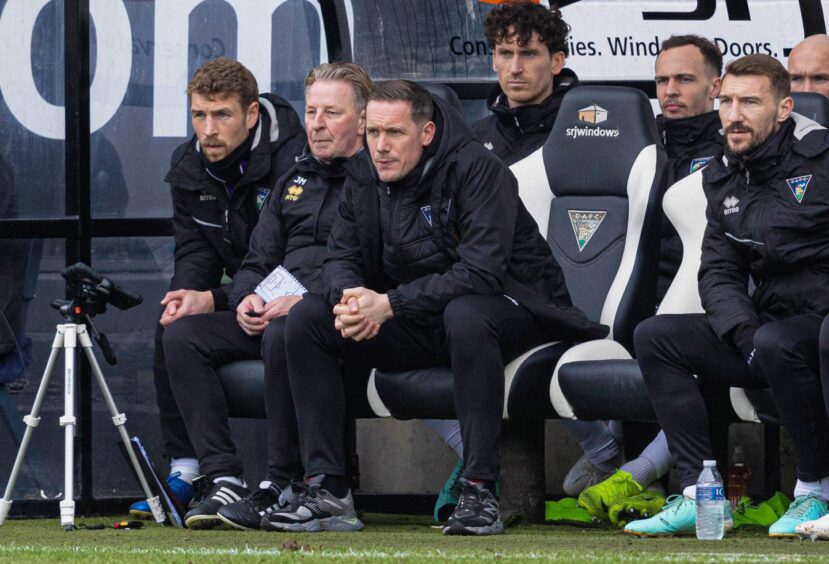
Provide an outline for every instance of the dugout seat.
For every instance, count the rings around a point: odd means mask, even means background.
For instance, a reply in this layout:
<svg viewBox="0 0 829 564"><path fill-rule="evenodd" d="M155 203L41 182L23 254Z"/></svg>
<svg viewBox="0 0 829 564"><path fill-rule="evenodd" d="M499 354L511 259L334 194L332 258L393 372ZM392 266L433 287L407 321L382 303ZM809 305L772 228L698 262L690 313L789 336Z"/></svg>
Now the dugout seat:
<svg viewBox="0 0 829 564"><path fill-rule="evenodd" d="M575 88L564 97L555 125L544 147L512 166L523 202L538 223L564 273L573 300L591 319L610 325L612 338L601 341L613 344L613 350L628 350L636 323L653 312L658 254L659 203L665 180L667 158L661 146L648 99L642 92L631 88L588 86ZM448 367L397 373L374 372L369 381L369 401L376 415L400 418L455 418L452 375ZM547 397L556 361L581 345L559 342L536 347L505 366L504 419L534 419L558 417Z"/></svg>
<svg viewBox="0 0 829 564"><path fill-rule="evenodd" d="M829 99L821 94L809 92L793 92L791 95L794 100L794 111L803 116L824 126L829 126Z"/></svg>

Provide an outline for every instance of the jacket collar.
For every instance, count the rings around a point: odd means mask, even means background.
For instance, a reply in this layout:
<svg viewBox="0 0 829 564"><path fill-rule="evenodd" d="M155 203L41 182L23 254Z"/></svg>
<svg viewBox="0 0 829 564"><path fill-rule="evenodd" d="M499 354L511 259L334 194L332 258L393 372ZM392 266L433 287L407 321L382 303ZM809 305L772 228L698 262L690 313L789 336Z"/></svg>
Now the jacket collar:
<svg viewBox="0 0 829 564"><path fill-rule="evenodd" d="M500 87L496 87L488 99L488 106L503 127L517 130L521 135L537 131L547 131L551 130L563 98L569 90L579 85L578 77L572 70L565 68L555 77L552 94L539 104L521 106L514 108L510 107L506 96Z"/></svg>
<svg viewBox="0 0 829 564"><path fill-rule="evenodd" d="M722 127L718 112L713 111L687 118L669 119L660 114L657 118L657 125L661 134L662 140L669 158L676 158L696 149L705 144L722 142Z"/></svg>

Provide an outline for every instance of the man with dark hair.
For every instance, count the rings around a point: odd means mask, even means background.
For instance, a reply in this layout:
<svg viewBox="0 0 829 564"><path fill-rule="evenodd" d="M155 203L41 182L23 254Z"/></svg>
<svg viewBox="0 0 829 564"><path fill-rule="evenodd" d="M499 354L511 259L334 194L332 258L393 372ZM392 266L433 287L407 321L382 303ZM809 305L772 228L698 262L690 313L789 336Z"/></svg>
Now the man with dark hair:
<svg viewBox="0 0 829 564"><path fill-rule="evenodd" d="M163 342L173 392L209 487L199 504L187 513L184 524L191 528L208 528L223 522L243 530L258 529L263 512L283 507L292 499L291 482L302 478L295 416L287 382L284 336L286 315L301 298L302 294L260 295L258 286L274 269L289 273L308 291L321 292L320 276L328 237L334 222L343 183L356 172L370 171L370 161L363 148L366 103L372 84L364 68L350 63L322 64L310 71L305 83L305 123L308 147L275 186L275 192L266 199L243 262L227 290L231 310L189 316L169 326ZM265 365L265 398L268 421L268 474L257 490L248 493L230 432L226 399L217 368L232 361L261 358Z"/></svg>
<svg viewBox="0 0 829 564"><path fill-rule="evenodd" d="M567 41L569 28L558 10L525 1L506 2L493 9L485 19L485 33L489 46L493 51L493 68L498 77L499 87L495 89L488 99L488 105L493 114L475 123L473 129L476 138L507 164L511 165L533 153L544 144L553 126L563 95L579 83L575 73L564 67L569 51Z"/></svg>
<svg viewBox="0 0 829 564"><path fill-rule="evenodd" d="M706 165L723 151L720 117L713 107L721 87L722 55L714 42L695 35L670 36L663 42L655 64L656 95L662 112L656 119L669 160L668 187ZM593 516L620 526L624 525L631 512L652 513L659 508L664 499L660 492L645 490L668 472L673 464L664 434L660 432L637 458L628 461L605 480L578 493L579 501ZM683 251L681 240L669 220L664 217L661 232L661 250L657 299L660 303L680 266ZM611 435L600 422L575 422L569 426L580 426L583 435L589 427L593 436Z"/></svg>
<svg viewBox="0 0 829 564"><path fill-rule="evenodd" d="M279 177L292 167L303 146L302 126L296 113L286 100L271 94L258 95L256 81L251 72L237 61L220 58L206 63L196 71L188 87L193 137L173 151L170 170L165 179L171 186L175 235L174 272L169 291L161 302L164 307L155 335L154 376L162 430L171 460L171 473L167 480L178 497L186 503L192 496L192 481L199 473L196 454L172 391L162 343L165 328L189 315L228 310L228 296L222 281L223 275L233 276L240 266L264 202ZM151 515L146 502L139 502L130 507L130 513L141 517Z"/></svg>
<svg viewBox="0 0 829 564"><path fill-rule="evenodd" d="M791 92L813 92L829 97L829 37L825 34L817 34L806 38L797 44L789 54L788 63L788 69L791 79Z"/></svg>
<svg viewBox="0 0 829 564"><path fill-rule="evenodd" d="M788 73L777 60L766 55L750 55L729 63L722 80L719 112L725 137L725 158L717 158L693 178L701 181L708 202L698 287L705 314L660 315L641 322L635 333L635 348L649 396L679 470L683 494L669 499L661 514L626 525L625 532L642 536L690 533L695 531L696 483L704 459L712 459L708 418L702 390L770 387L783 426L792 438L797 458L797 480L793 502L786 514L769 528L770 537L796 536L796 525L826 515L829 492L829 427L818 374L818 336L822 319L829 309L829 138L824 128L792 112ZM749 277L757 286L749 295Z"/></svg>
<svg viewBox="0 0 829 564"><path fill-rule="evenodd" d="M343 433L344 397L340 360L393 371L449 365L454 375L454 395L464 446L461 500L444 529L444 534L496 534L504 531L494 490L498 469L498 446L503 406L503 365L534 346L563 336L570 340L606 334L606 328L592 323L572 305L561 272L537 226L518 198L516 181L505 165L475 141L461 114L410 81L389 81L376 86L370 97L366 117L366 139L379 181L363 187L346 186L337 222L329 239L329 257L325 266L326 296L307 296L293 308L285 330L288 373L297 416L306 483L294 507L267 515L267 528L286 531L353 530L361 528L345 478Z"/></svg>

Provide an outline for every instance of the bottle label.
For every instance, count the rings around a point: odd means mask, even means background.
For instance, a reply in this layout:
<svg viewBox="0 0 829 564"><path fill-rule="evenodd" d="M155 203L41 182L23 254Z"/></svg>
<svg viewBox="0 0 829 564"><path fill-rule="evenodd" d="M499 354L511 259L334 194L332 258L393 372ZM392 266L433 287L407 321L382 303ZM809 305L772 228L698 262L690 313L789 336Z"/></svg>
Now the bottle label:
<svg viewBox="0 0 829 564"><path fill-rule="evenodd" d="M697 486L696 493L696 502L715 501L723 501L725 498L723 486Z"/></svg>

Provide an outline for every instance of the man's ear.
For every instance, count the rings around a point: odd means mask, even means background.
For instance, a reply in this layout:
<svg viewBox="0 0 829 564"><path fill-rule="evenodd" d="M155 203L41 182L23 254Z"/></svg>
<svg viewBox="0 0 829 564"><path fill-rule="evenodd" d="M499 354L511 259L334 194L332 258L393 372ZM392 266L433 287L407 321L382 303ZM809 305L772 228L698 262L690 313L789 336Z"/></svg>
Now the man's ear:
<svg viewBox="0 0 829 564"><path fill-rule="evenodd" d="M423 127L421 133L421 144L425 147L431 144L435 136L436 126L434 122L428 121Z"/></svg>
<svg viewBox="0 0 829 564"><path fill-rule="evenodd" d="M715 100L719 96L720 88L721 90L722 81L720 77L716 77L712 82L711 89L709 95L709 100Z"/></svg>
<svg viewBox="0 0 829 564"><path fill-rule="evenodd" d="M553 54L552 58L551 71L552 75L555 76L559 74L563 68L566 62L566 57L563 51L558 51Z"/></svg>
<svg viewBox="0 0 829 564"><path fill-rule="evenodd" d="M258 101L253 101L248 108L245 120L245 122L247 129L252 129L257 122L259 118L259 113L260 109Z"/></svg>
<svg viewBox="0 0 829 564"><path fill-rule="evenodd" d="M789 117L793 110L794 106L794 102L792 96L786 96L778 103L777 116L777 122L781 123Z"/></svg>
<svg viewBox="0 0 829 564"><path fill-rule="evenodd" d="M358 120L358 133L361 137L365 134L366 126L366 112L365 107L360 113Z"/></svg>

